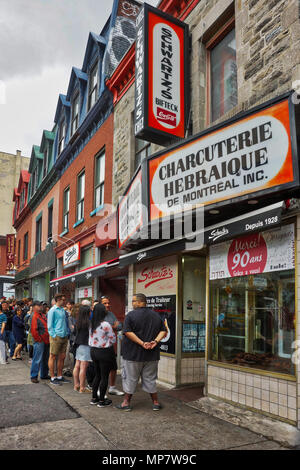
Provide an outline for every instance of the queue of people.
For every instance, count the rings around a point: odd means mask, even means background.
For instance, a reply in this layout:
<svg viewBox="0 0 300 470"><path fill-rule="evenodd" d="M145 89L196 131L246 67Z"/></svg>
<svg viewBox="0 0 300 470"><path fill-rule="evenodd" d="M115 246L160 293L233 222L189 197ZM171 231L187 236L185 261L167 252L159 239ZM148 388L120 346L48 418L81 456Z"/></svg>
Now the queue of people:
<svg viewBox="0 0 300 470"><path fill-rule="evenodd" d="M73 387L75 392L91 394L90 404L103 408L113 404L106 394L124 396L123 402L116 406L120 411L132 411L131 400L140 377L143 390L151 395L153 411L159 411L162 407L158 400L156 385L159 358L160 354L159 343L167 333L165 325L160 315L147 307L146 297L142 294L134 294L132 302L133 310L125 316L121 353L122 357L122 383L124 391L117 390L115 383L117 372L117 366L115 349L116 335L123 327L110 310L110 302L108 297L104 296L92 305L87 299L76 305L72 300L67 302L64 294L56 294L52 302L52 307L32 299L26 309L16 302L14 310L8 308L8 303L4 300L0 305L0 363L7 363L5 340L10 345L15 344L9 350L12 360L22 359L21 353L25 343L31 359L30 375L32 383L39 383L39 379L49 380L51 385L60 386L71 381L63 376L73 376ZM6 336L6 331L12 333Z"/></svg>

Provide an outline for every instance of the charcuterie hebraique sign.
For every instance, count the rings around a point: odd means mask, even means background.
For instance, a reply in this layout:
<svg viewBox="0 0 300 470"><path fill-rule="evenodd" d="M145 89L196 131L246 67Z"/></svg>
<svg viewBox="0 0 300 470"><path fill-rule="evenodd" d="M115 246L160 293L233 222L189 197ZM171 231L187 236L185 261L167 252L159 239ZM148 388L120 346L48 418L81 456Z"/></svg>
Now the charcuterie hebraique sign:
<svg viewBox="0 0 300 470"><path fill-rule="evenodd" d="M299 187L297 150L295 143L295 126L293 114L293 107L287 98L281 101L252 113L223 127L196 137L181 145L174 147L169 152L160 152L148 160L148 164L150 207L150 216L151 220L166 216L172 212L180 212L191 205L202 205L207 206L224 201L236 199L248 195L252 197L265 195L277 191Z"/></svg>

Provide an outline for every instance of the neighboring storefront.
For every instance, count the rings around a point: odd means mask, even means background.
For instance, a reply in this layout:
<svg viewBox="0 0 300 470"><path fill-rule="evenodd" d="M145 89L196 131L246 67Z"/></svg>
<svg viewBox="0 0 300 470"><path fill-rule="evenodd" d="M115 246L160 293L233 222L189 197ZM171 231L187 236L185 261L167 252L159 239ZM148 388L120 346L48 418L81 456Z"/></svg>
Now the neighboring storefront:
<svg viewBox="0 0 300 470"><path fill-rule="evenodd" d="M54 249L56 243L48 243L45 249L35 254L35 255L30 261L29 272L29 276L31 287L31 295L35 300L48 302L50 305L54 292L54 291L50 289L50 281L55 277L56 269L56 255Z"/></svg>
<svg viewBox="0 0 300 470"><path fill-rule="evenodd" d="M297 364L295 360L295 345L297 322L297 287L296 254L297 232L296 219L288 219L277 228L236 238L209 248L209 305L208 314L209 330L207 350L208 367L207 390L209 395L253 408L289 421L295 424L297 420L296 408L296 388Z"/></svg>
<svg viewBox="0 0 300 470"><path fill-rule="evenodd" d="M282 96L220 126L212 131L202 133L171 149L163 150L145 160L133 177L119 205L119 246L124 254L120 255L120 266L129 265L129 297L138 292L146 293L148 305L164 316L170 328L167 341L162 343L159 379L173 385L204 383L207 395L269 414L295 425L297 421L296 393L297 367L294 360L297 318L297 290L296 255L297 225L294 212L287 210L284 200L296 193L299 187L299 174L296 138L296 124L299 118L299 109L293 106L290 96ZM194 215L202 210L202 218L194 231L199 236L194 247L186 231L176 240L147 240L145 234L169 221L171 235L180 214L187 215L192 200L195 206ZM134 198L147 207L149 211L133 210L129 202ZM176 215L171 223L172 211Z"/></svg>

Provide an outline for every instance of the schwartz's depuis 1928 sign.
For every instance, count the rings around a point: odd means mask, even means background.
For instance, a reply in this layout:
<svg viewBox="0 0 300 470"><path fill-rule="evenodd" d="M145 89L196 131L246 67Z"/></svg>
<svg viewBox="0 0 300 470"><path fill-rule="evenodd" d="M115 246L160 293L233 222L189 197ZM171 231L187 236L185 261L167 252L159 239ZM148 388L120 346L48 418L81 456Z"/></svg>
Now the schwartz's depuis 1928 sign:
<svg viewBox="0 0 300 470"><path fill-rule="evenodd" d="M293 189L299 187L299 178L295 116L295 108L288 96L266 104L244 114L244 117L230 122L194 137L185 143L174 147L168 152L159 152L148 160L150 220L166 216L170 212L182 211L186 205L219 205L227 201L237 201L244 196L258 197Z"/></svg>
<svg viewBox="0 0 300 470"><path fill-rule="evenodd" d="M157 9L145 4L137 19L137 29L135 61L135 135L148 141L164 145L180 138L184 138L187 118L188 92L189 88L187 59L188 55L188 25L164 13Z"/></svg>

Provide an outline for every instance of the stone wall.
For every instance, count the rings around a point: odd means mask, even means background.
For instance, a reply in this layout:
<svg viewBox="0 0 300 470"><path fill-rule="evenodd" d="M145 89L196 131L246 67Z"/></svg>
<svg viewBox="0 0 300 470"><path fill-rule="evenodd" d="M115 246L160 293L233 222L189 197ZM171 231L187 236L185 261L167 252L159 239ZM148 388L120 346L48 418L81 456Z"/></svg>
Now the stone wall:
<svg viewBox="0 0 300 470"><path fill-rule="evenodd" d="M235 2L228 0L214 0L209 2L202 0L185 20L189 25L192 38L191 62L191 105L193 128L193 133L199 132L212 125L223 121L243 111L291 90L293 82L300 79L300 23L299 12L300 8L298 0L235 0ZM217 31L220 18L224 17L224 23L227 18L227 14L230 10L234 11L236 36L238 83L238 104L229 112L213 123L207 120L207 55L206 44Z"/></svg>
<svg viewBox="0 0 300 470"><path fill-rule="evenodd" d="M0 235L5 235L9 233L16 233L12 226L14 204L13 199L13 194L14 188L18 186L20 174L21 170L28 170L30 159L21 155L21 151L17 151L16 155L4 152L0 152L0 196L1 220Z"/></svg>

